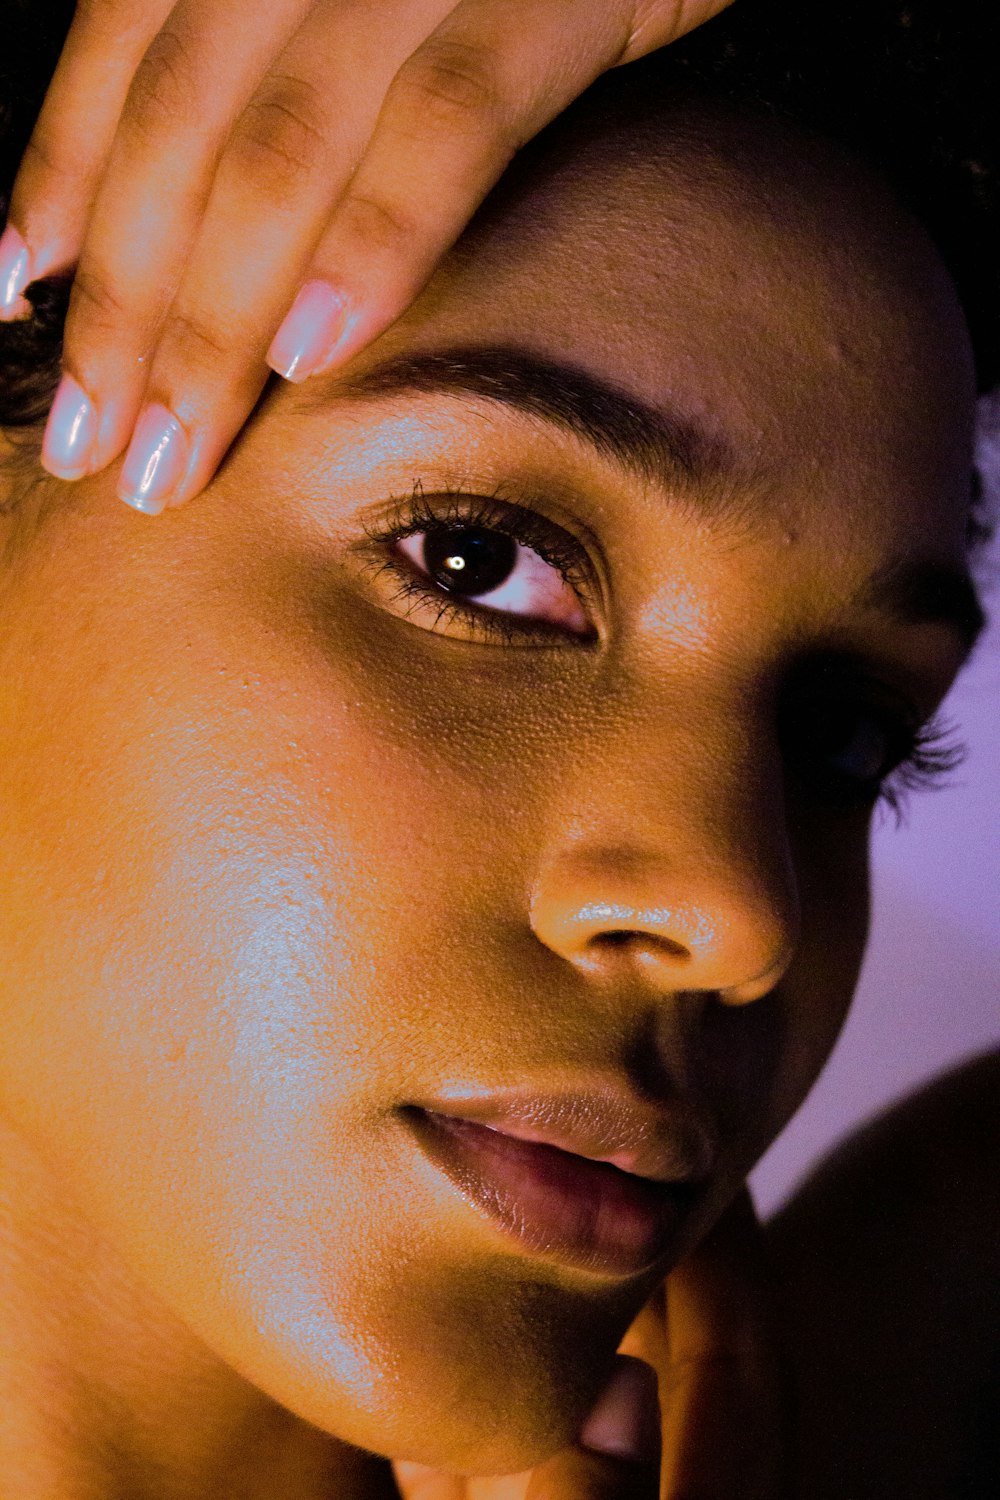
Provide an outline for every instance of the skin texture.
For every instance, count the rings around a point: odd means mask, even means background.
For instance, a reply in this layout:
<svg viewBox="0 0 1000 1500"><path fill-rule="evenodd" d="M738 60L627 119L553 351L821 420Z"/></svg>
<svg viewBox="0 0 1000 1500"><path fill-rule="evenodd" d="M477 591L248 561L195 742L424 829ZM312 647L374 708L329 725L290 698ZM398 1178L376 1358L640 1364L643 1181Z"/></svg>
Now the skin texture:
<svg viewBox="0 0 1000 1500"><path fill-rule="evenodd" d="M0 1153L4 1198L3 1463L14 1497L140 1495L377 1495L380 1475L355 1449L481 1474L521 1471L573 1440L629 1324L668 1268L716 1218L815 1077L842 1023L862 955L867 919L867 807L837 808L785 774L775 708L794 664L813 651L850 646L925 718L947 690L964 652L950 628L905 622L863 602L865 581L904 558L963 564L974 392L967 337L948 279L923 234L861 169L788 131L678 100L662 154L605 134L496 201L404 319L359 361L466 344L516 343L581 366L654 405L679 404L729 454L719 477L666 489L601 459L581 440L492 404L432 395L347 399L333 377L272 389L201 502L151 519L117 505L109 475L39 490L30 544L10 525L0 616L0 882L8 915L1 937ZM415 1147L396 1109L450 1087L569 1086L599 1071L626 1079L650 1100L689 1102L720 1142L709 1195L661 1265L617 1282L523 1251L478 1216ZM539 506L590 542L599 584L584 603L598 637L567 637L544 649L479 640L403 600L374 568L361 521L385 515L419 476L426 496L458 487Z"/></svg>
<svg viewBox="0 0 1000 1500"><path fill-rule="evenodd" d="M179 493L191 498L205 486L260 395L269 370L288 371L289 341L271 344L304 283L323 287L341 309L334 362L341 367L405 311L516 151L603 71L646 55L723 10L723 0L417 0L269 0L247 27L241 0L106 0L80 6L13 192L10 224L17 227L18 291L32 278L76 266L64 351L66 377L42 454L45 467L62 480L99 471L129 446L120 493L146 510L149 498L132 489L132 469L145 470L144 412L165 404L184 427L190 462ZM87 415L79 422L65 414L84 401ZM26 313L23 304L0 308L0 317ZM78 436L68 449L60 440L69 424Z"/></svg>

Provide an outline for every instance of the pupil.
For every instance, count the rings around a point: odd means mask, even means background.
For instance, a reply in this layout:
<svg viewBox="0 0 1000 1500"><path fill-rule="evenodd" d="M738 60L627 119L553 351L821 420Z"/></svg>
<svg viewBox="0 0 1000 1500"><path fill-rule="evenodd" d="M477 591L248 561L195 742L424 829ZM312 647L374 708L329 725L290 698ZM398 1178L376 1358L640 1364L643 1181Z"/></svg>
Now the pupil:
<svg viewBox="0 0 1000 1500"><path fill-rule="evenodd" d="M510 574L516 561L517 542L504 533L480 527L452 527L426 535L423 547L424 567L445 591L473 596L490 592L500 586Z"/></svg>

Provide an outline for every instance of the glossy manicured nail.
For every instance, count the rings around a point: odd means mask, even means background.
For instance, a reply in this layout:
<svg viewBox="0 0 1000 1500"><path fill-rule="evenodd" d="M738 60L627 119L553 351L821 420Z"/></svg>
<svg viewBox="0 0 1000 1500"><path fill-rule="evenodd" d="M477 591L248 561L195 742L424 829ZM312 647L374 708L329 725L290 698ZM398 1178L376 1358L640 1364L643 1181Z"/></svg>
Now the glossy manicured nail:
<svg viewBox="0 0 1000 1500"><path fill-rule="evenodd" d="M594 1450L636 1462L650 1462L659 1457L661 1440L661 1419L656 1371L646 1362L630 1357L619 1356L613 1373L580 1433L581 1444Z"/></svg>
<svg viewBox="0 0 1000 1500"><path fill-rule="evenodd" d="M332 357L345 332L347 313L345 300L326 282L314 279L303 286L275 336L267 353L267 362L276 373L295 383L299 383L322 368Z"/></svg>
<svg viewBox="0 0 1000 1500"><path fill-rule="evenodd" d="M88 462L97 429L97 414L94 406L81 387L71 376L63 374L47 421L42 448L42 463L45 469L59 479L70 481L84 477L88 471Z"/></svg>
<svg viewBox="0 0 1000 1500"><path fill-rule="evenodd" d="M8 224L0 238L0 321L11 321L31 312L31 306L20 295L30 279L30 255L24 240L18 231Z"/></svg>
<svg viewBox="0 0 1000 1500"><path fill-rule="evenodd" d="M187 436L175 416L164 405L153 403L145 408L140 415L125 461L117 491L118 497L136 509L148 514L157 515L164 509L171 494L185 474L190 456Z"/></svg>

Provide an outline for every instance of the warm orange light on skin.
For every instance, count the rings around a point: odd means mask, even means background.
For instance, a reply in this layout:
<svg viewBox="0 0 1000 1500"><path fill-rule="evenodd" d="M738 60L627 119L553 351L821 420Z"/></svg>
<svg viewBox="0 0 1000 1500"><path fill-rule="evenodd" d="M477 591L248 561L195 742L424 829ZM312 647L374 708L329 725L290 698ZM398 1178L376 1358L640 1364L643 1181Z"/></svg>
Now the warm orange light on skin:
<svg viewBox="0 0 1000 1500"><path fill-rule="evenodd" d="M0 1165L4 1174L0 1381L9 1428L0 1435L0 1472L30 1474L25 1493L104 1500L122 1453L167 1496L208 1496L244 1463L247 1495L362 1500L376 1489L354 1448L482 1473L519 1471L572 1440L626 1328L665 1266L631 1284L603 1283L511 1249L412 1147L395 1107L456 1080L485 1089L608 1068L652 1091L695 1090L720 1127L723 1164L691 1243L801 1098L832 1045L857 974L866 926L866 815L832 811L786 791L774 723L776 687L799 652L833 642L872 656L930 713L962 660L961 642L946 627L887 621L859 599L864 581L901 555L961 565L973 402L966 335L944 274L922 236L861 173L768 128L706 118L691 106L658 171L602 146L506 211L366 359L461 342L518 343L580 365L649 401L679 399L748 457L740 506L714 518L627 474L568 434L493 405L434 395L337 400L337 382L275 387L206 495L153 521L114 501L114 470L60 493L36 538L8 564L0 600L0 876L6 919L1 939ZM433 610L406 620L360 565L361 523L419 480L428 494L455 484L544 494L599 545L598 642L521 650L433 632ZM636 911L651 942L637 955L593 943L601 912ZM740 989L788 970L766 999ZM709 988L753 1003L712 1005Z"/></svg>

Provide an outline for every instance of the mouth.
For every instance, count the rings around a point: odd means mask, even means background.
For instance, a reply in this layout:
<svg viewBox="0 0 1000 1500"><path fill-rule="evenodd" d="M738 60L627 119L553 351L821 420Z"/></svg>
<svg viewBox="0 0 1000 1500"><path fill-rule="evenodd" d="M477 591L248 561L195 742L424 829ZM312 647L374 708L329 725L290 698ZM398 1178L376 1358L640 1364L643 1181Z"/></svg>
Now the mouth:
<svg viewBox="0 0 1000 1500"><path fill-rule="evenodd" d="M578 1269L619 1277L633 1276L649 1268L667 1253L704 1193L705 1181L659 1181L541 1142L517 1138L491 1126L409 1105L402 1111L427 1157L451 1180L465 1199L504 1233L529 1250Z"/></svg>

